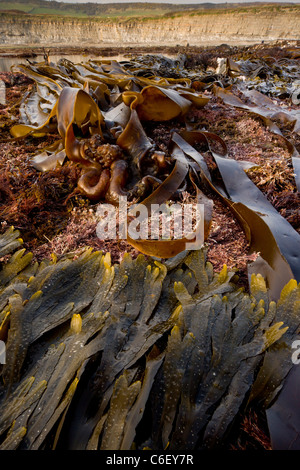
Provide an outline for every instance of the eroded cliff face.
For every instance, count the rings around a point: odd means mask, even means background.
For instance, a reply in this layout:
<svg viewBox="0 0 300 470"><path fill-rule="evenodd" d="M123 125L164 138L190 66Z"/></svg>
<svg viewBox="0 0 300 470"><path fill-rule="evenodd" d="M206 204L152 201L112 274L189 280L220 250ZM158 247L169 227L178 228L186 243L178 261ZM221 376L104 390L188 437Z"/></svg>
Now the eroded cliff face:
<svg viewBox="0 0 300 470"><path fill-rule="evenodd" d="M164 19L129 20L117 22L109 21L66 19L45 19L41 17L22 17L4 15L0 17L0 44L12 45L91 45L115 46L128 45L164 45L169 46L189 44L193 45L226 43L230 44L255 43L265 40L290 39L300 39L299 27L300 21L300 11L267 11L265 12L247 12L197 15L193 16L185 15L179 17Z"/></svg>

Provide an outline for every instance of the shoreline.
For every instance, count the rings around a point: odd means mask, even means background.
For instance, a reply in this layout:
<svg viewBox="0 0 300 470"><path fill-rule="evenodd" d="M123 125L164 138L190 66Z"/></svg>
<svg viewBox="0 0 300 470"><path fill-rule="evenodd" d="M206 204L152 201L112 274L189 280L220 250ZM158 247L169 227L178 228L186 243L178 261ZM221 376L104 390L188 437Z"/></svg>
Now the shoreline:
<svg viewBox="0 0 300 470"><path fill-rule="evenodd" d="M17 57L29 58L44 54L45 50L51 55L56 55L60 54L64 56L75 54L101 55L105 57L130 54L169 54L174 55L182 53L195 54L216 49L233 48L241 49L250 47L261 46L265 47L282 46L298 46L300 41L294 39L275 40L256 42L258 41L251 41L247 42L230 44L227 42L222 43L219 41L214 44L204 44L197 46L182 45L170 46L166 45L162 46L151 45L143 46L136 44L129 46L95 45L87 46L55 46L46 44L37 46L28 44L22 45L0 45L0 57L4 58Z"/></svg>

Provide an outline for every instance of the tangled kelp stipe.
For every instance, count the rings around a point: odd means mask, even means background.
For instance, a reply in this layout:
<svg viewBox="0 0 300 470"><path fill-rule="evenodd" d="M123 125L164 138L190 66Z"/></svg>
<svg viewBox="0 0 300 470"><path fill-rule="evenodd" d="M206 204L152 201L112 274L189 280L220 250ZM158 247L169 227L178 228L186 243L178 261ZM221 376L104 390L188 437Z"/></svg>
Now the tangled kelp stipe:
<svg viewBox="0 0 300 470"><path fill-rule="evenodd" d="M236 424L240 413L256 407L265 411L273 403L291 367L292 342L298 338L299 324L300 286L293 280L284 288L277 303L269 300L269 293L263 277L252 275L250 295L235 285L235 274L224 267L221 273L215 274L210 263L206 262L204 250L186 253L164 262L153 261L149 263L143 255L134 260L126 255L121 264L111 265L109 256L87 249L77 260L66 256L62 259L32 264L30 253L24 253L19 232L11 227L0 239L1 256L14 252L2 267L0 302L1 339L5 341L7 362L1 367L0 422L1 449L99 449L104 450L127 449L166 449L175 450L227 448L236 434Z"/></svg>

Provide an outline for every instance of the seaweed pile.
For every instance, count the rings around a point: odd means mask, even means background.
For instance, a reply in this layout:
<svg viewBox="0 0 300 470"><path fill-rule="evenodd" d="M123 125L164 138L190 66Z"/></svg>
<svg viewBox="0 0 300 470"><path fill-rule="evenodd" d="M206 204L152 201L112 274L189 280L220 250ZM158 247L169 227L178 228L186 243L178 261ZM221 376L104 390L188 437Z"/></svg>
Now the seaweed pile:
<svg viewBox="0 0 300 470"><path fill-rule="evenodd" d="M22 249L18 231L10 229L1 237L1 255L16 251L1 271L1 337L7 340L7 361L2 370L0 429L2 449L146 449L191 450L229 446L233 424L242 409L244 413L256 403L262 410L271 404L291 366L291 343L298 337L300 288L293 280L284 288L277 303L269 300L265 282L261 275L252 275L250 296L235 285L235 272L228 272L225 265L221 273L215 274L210 263L206 262L203 249L164 262L148 261L141 254L134 260L127 254L121 264L112 266L108 255L88 249L76 260L66 256L62 259L30 265L31 255Z"/></svg>
<svg viewBox="0 0 300 470"><path fill-rule="evenodd" d="M152 204L160 204L177 198L185 190L205 206L205 227L204 240L208 238L211 225L213 202L207 191L218 197L232 212L243 228L250 244L250 251L260 253L251 268L252 272L260 272L265 278L275 300L280 291L291 278L300 279L299 261L300 245L300 234L280 214L245 173L243 165L229 157L226 142L216 133L199 128L199 123L188 114L192 109L196 110L208 104L210 97L202 93L208 89L227 105L248 111L250 115L258 116L273 133L280 136L286 146L293 169L296 189L300 186L299 154L293 142L283 135L278 124L278 118L283 127L288 123L289 127L295 134L299 134L299 112L296 108L286 112L268 97L254 89L248 89L240 77L243 66L227 58L224 82L219 76L209 75L209 84L193 74L190 79L179 60L171 68L169 59L166 65L174 73L177 68L177 79L154 75L156 61L150 56L148 60L123 62L91 60L87 63L76 65L64 58L57 64L20 65L16 69L35 81L36 85L23 100L20 109L21 124L12 125L10 131L15 139L31 136L43 136L52 132L58 132L60 138L32 158L32 165L39 171L49 171L62 164L66 159L82 169L78 182L78 190L94 202L103 201L118 204L119 196L125 196L134 203L141 203L149 210ZM128 235L126 240L142 253L164 259L174 256L183 250L187 240L133 240ZM175 120L184 122L180 129L171 131L168 145L163 152L147 134L147 124L173 122ZM209 152L217 170L212 174L202 153ZM243 99L232 92L228 79L234 80Z"/></svg>
<svg viewBox="0 0 300 470"><path fill-rule="evenodd" d="M7 363L2 367L0 436L2 449L198 449L240 446L241 416L257 410L272 421L274 402L281 411L278 395L292 367L292 342L298 339L299 326L300 236L295 218L290 221L280 213L255 181L256 164L232 158L229 139L214 131L214 121L203 126L203 111L210 106L218 113L224 106L260 121L284 148L289 160L291 192L297 197L300 184L300 163L298 151L299 110L291 105L288 110L272 99L273 88L264 89L257 76L266 72L266 68L253 66L247 61L226 59L223 73L204 73L198 69L186 71L183 57L176 61L148 56L120 63L112 60L91 60L84 64L74 64L64 58L56 64L37 63L15 67L14 71L25 75L35 83L20 100L19 123L10 126L11 142L54 139L31 157L32 175L54 174L59 167L67 185L64 189L69 198L85 198L95 206L104 202L118 205L120 196L126 196L131 204L143 204L149 211L150 205L173 201L183 203L185 196L204 205L204 242L211 236L214 204L221 202L242 228L254 258L248 267L249 293L239 287L236 273L225 267L217 274L208 260L206 247L188 253L185 239L134 240L127 235L127 244L136 250L135 258L125 253L120 263L112 263L110 254L88 248L61 256L33 263L33 255L20 248L22 241L18 230L8 229L1 237L1 294L0 339L6 342ZM297 59L289 59L288 67L299 70ZM284 98L291 95L291 88L286 88Z"/></svg>

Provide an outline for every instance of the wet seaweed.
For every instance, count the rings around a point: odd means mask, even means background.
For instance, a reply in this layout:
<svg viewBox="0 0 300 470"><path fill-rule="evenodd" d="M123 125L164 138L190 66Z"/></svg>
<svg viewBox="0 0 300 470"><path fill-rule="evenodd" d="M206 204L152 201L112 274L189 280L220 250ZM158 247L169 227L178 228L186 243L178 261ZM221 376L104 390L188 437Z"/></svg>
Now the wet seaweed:
<svg viewBox="0 0 300 470"><path fill-rule="evenodd" d="M151 58L121 64L115 61L94 60L84 64L75 64L63 59L56 65L39 64L16 67L37 82L37 90L32 93L40 107L44 99L53 104L46 118L39 120L30 112L31 106L25 99L22 106L29 108L23 123L13 126L10 131L15 138L42 135L56 127L61 139L41 154L34 157L31 163L42 172L63 164L65 157L84 168L78 183L79 190L93 201L105 200L116 205L120 196L126 196L147 206L166 202L175 195L183 181L187 181L189 167L198 173L198 178L191 180L191 188L204 203L207 229L204 240L208 237L212 211L211 201L203 192L203 181L221 197L245 229L252 251L260 252L265 264L252 265L251 272L263 270L275 299L283 286L292 276L299 280L298 265L299 235L293 228L264 197L256 186L252 184L241 166L228 156L227 146L221 137L211 132L199 133L197 124L186 123L186 130L180 133L181 138L189 142L178 146L173 137L165 153L157 149L143 128L147 122L162 122L185 118L190 109L198 109L209 103L209 97L199 92L193 80L187 77L173 78L155 75L155 67L151 76L134 73L144 71L145 64L155 60ZM223 85L226 75L234 82L247 70L228 57L223 78L211 82L212 92L226 103L248 111L262 118L270 130L284 139L294 167L296 185L298 185L298 171L299 157L296 148L281 132L273 119L279 116L283 123L292 122L294 132L298 132L298 114L293 109L286 113L269 98L256 90L251 90L240 81L238 85L239 92L248 100L247 104ZM128 233L127 241L143 253L162 258L172 257L184 249L186 239L162 241L132 240ZM201 154L191 147L199 143L204 144L217 165L221 182L208 169ZM149 181L162 182L156 188L152 185L152 194L145 198L145 192ZM285 273L279 286L272 275L273 271ZM266 239L272 239L272 250L266 248ZM293 240L293 244L286 244L286 231ZM277 262L282 257L282 268L278 270ZM249 193L256 203L249 205ZM44 86L53 101L46 97ZM190 158L199 166L192 165ZM240 186L233 187L238 181Z"/></svg>
<svg viewBox="0 0 300 470"><path fill-rule="evenodd" d="M140 448L184 450L225 447L232 428L237 425L239 414L255 402L266 412L291 368L292 345L299 329L299 286L293 281L283 289L278 303L269 300L268 290L262 277L253 275L250 295L237 287L235 274L224 267L221 273L215 274L203 250L188 253L165 262L147 261L142 254L134 260L127 255L119 265L111 265L109 256L87 250L77 259L65 258L32 265L18 265L8 284L1 280L1 316L9 311L9 323L4 333L7 351L7 362L1 369L0 414L1 449L98 449L107 450ZM12 253L16 248L10 242L20 234L10 228L0 239L5 251ZM274 374L274 361L278 364L276 378ZM140 425L145 430L139 435Z"/></svg>
<svg viewBox="0 0 300 470"><path fill-rule="evenodd" d="M32 255L21 248L20 232L10 229L0 237L0 255L5 258L0 275L0 338L6 342L7 360L1 371L1 413L0 440L2 449L167 449L197 449L226 447L232 429L239 425L238 417L256 407L267 416L274 445L278 447L276 416L281 415L288 427L288 418L282 411L290 389L284 386L295 373L291 360L293 341L299 337L299 234L250 179L252 163L244 164L229 158L226 141L208 128L205 132L195 117L213 96L263 122L266 127L284 143L294 170L294 184L299 188L299 153L285 134L287 128L296 135L299 131L299 117L295 109L284 111L264 94L265 89L254 86L252 80L278 73L280 65L239 63L227 58L224 74L200 77L183 69L183 60L173 64L176 69L171 78L155 59L150 57L121 64L115 61L94 60L84 64L74 64L64 59L57 64L33 64L16 68L35 82L35 88L24 96L20 108L20 122L11 128L12 140L48 138L52 134L56 140L32 158L32 173L27 177L29 182L39 170L39 187L28 188L25 193L35 192L31 205L28 197L25 213L34 218L34 206L37 199L41 200L41 208L47 204L47 191L53 191L58 204L68 194L82 194L97 203L103 200L117 205L120 194L148 207L178 197L182 183L205 208L205 240L209 237L213 206L212 193L228 207L245 232L251 252L261 254L249 267L249 294L238 288L236 275L225 268L217 275L206 261L205 249L189 253L185 251L186 240L132 240L128 235L127 242L151 258L124 256L122 263L112 265L110 255L86 249L73 259L72 254L33 264ZM168 137L159 148L149 135L150 126L166 124ZM1 194L14 200L9 182L10 174L1 176ZM58 184L59 178L72 179L69 187ZM52 188L49 177L52 173L57 186ZM175 121L178 128L172 131L171 126ZM210 90L210 95L198 91Z"/></svg>

